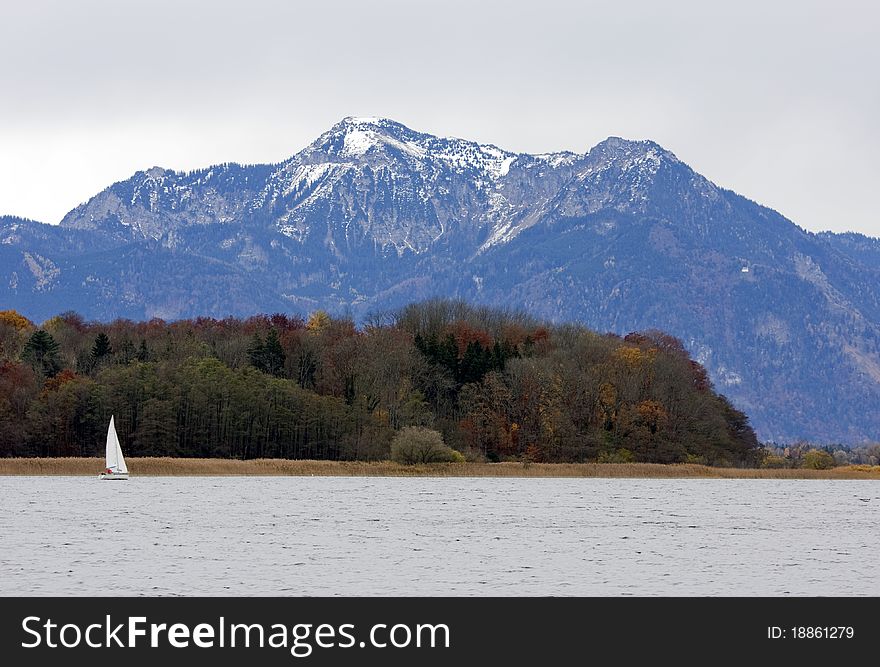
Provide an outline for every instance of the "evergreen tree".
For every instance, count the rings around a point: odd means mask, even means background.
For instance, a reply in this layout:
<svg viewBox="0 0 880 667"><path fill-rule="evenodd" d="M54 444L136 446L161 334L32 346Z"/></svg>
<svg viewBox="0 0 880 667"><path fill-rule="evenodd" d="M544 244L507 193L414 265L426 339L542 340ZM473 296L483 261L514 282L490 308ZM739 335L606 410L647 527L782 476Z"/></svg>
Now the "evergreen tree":
<svg viewBox="0 0 880 667"><path fill-rule="evenodd" d="M118 363L127 365L136 358L136 349L131 339L125 338L120 346L120 350L117 354L117 359Z"/></svg>
<svg viewBox="0 0 880 667"><path fill-rule="evenodd" d="M257 333L255 333L247 349L249 360L251 365L261 371L265 371L264 359L265 347L261 336Z"/></svg>
<svg viewBox="0 0 880 667"><path fill-rule="evenodd" d="M59 347L53 336L41 328L30 336L22 352L22 360L30 364L35 371L46 377L53 377L62 369L57 357Z"/></svg>
<svg viewBox="0 0 880 667"><path fill-rule="evenodd" d="M109 338L103 331L96 336L95 341L92 347L90 356L92 361L93 367L97 367L103 359L112 353L112 347Z"/></svg>
<svg viewBox="0 0 880 667"><path fill-rule="evenodd" d="M263 371L277 377L283 376L284 372L284 365L286 356L277 333L274 328L268 332L265 344L262 351Z"/></svg>
<svg viewBox="0 0 880 667"><path fill-rule="evenodd" d="M264 344L259 334L255 334L247 350L251 365L265 373L280 377L284 376L284 365L286 356L276 330L272 328L268 333Z"/></svg>
<svg viewBox="0 0 880 667"><path fill-rule="evenodd" d="M492 354L490 350L485 348L476 341L468 342L467 347L459 365L459 370L458 381L462 384L477 382L492 368Z"/></svg>
<svg viewBox="0 0 880 667"><path fill-rule="evenodd" d="M149 353L145 339L142 339L137 354L137 360L141 362L145 362L149 360Z"/></svg>
<svg viewBox="0 0 880 667"><path fill-rule="evenodd" d="M437 350L437 361L443 366L447 368L454 377L458 377L459 373L458 368L458 348L454 336L449 333L443 343L438 345Z"/></svg>

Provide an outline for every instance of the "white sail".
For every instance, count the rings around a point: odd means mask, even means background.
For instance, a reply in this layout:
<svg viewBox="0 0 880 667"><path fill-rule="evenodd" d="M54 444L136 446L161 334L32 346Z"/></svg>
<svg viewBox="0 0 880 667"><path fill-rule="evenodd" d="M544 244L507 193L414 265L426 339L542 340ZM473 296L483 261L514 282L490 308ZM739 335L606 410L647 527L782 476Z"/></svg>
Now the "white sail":
<svg viewBox="0 0 880 667"><path fill-rule="evenodd" d="M117 462L118 466L117 471L120 473L128 473L127 467L122 452L117 436Z"/></svg>
<svg viewBox="0 0 880 667"><path fill-rule="evenodd" d="M108 430L106 446L106 468L117 473L127 473L128 471L122 453L117 433L115 428L114 417L111 416L111 420Z"/></svg>

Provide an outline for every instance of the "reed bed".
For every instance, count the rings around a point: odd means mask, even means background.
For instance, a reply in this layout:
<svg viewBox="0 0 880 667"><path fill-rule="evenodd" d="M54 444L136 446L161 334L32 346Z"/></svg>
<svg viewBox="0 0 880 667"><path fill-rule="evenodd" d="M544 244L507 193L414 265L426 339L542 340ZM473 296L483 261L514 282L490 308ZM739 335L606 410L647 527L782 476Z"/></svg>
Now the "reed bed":
<svg viewBox="0 0 880 667"><path fill-rule="evenodd" d="M598 463L545 464L541 463L466 463L432 464L409 466L387 461L368 462L266 459L239 460L157 457L153 458L128 458L127 462L132 476L368 476L403 477L560 477L567 478L588 477L611 478L744 478L767 479L880 479L880 466L859 465L838 467L829 470L720 468L694 464ZM104 466L103 458L0 458L0 475L78 475L97 476Z"/></svg>

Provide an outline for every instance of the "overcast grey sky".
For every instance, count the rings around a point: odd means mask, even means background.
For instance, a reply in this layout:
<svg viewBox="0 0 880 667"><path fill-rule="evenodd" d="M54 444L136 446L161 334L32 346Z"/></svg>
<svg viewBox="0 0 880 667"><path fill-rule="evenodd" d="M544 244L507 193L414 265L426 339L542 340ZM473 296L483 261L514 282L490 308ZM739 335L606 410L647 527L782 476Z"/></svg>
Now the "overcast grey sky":
<svg viewBox="0 0 880 667"><path fill-rule="evenodd" d="M0 26L0 212L51 222L111 183L153 165L185 170L224 161L274 162L292 155L345 115L389 116L417 130L490 142L514 151L586 150L609 135L656 140L713 181L774 208L809 230L854 230L880 236L875 193L880 177L880 4L871 2L638 0L508 2L323 0L319 2L154 0L150 2L3 0Z"/></svg>

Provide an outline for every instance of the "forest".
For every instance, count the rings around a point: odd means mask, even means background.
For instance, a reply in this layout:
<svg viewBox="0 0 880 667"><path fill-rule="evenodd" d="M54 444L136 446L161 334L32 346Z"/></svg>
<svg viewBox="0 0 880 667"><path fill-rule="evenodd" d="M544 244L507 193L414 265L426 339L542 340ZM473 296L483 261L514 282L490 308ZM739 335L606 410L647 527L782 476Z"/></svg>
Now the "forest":
<svg viewBox="0 0 880 667"><path fill-rule="evenodd" d="M370 317L360 324L318 310L307 317L273 314L246 318L91 322L70 311L37 325L14 311L0 311L0 456L95 456L103 453L107 424L113 414L127 456L380 460L389 458L394 436L410 426L438 431L444 443L469 461L578 462L690 462L721 466L756 466L761 450L746 416L715 391L704 368L690 357L679 340L655 330L619 337L572 324L550 325L522 313L470 305L461 301L429 300Z"/></svg>

